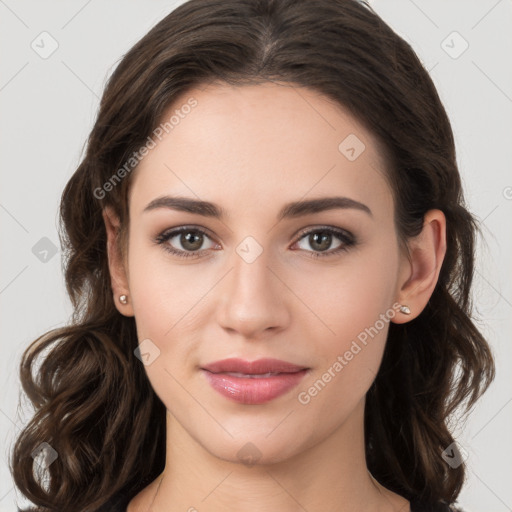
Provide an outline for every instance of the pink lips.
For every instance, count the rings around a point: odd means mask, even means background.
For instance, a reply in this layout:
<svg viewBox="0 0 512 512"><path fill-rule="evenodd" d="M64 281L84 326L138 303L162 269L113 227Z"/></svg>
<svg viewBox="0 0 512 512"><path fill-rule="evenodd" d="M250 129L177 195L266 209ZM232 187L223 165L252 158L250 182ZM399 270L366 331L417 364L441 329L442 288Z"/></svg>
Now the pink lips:
<svg viewBox="0 0 512 512"><path fill-rule="evenodd" d="M282 395L297 385L307 372L308 368L292 364L281 360L265 358L254 361L246 361L236 358L230 358L205 365L202 370L212 388L227 398L242 404L262 404Z"/></svg>

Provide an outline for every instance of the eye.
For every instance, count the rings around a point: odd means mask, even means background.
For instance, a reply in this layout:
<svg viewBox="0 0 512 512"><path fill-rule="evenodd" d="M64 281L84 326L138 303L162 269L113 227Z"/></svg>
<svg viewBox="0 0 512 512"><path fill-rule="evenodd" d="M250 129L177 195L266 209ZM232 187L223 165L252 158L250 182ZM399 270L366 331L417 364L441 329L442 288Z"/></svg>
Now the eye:
<svg viewBox="0 0 512 512"><path fill-rule="evenodd" d="M332 256L338 254L343 251L347 251L351 247L356 246L356 238L349 232L338 228L328 227L321 227L306 232L302 232L300 237L296 244L298 244L304 241L313 249L313 251L305 250L311 253L310 256L314 258ZM327 252L336 238L339 242L338 245L333 249Z"/></svg>
<svg viewBox="0 0 512 512"><path fill-rule="evenodd" d="M294 245L300 244L305 242L311 246L312 250L299 246L299 248L309 253L310 257L315 258L333 256L356 245L356 238L348 231L332 227L320 227L301 233L299 239ZM202 229L189 226L183 226L178 228L162 232L155 239L156 243L163 246L164 250L180 258L194 258L201 257L201 254L215 247L214 243L208 247L203 246L205 240L211 240L207 233ZM333 249L329 250L334 240L338 240L338 245Z"/></svg>
<svg viewBox="0 0 512 512"><path fill-rule="evenodd" d="M202 252L213 247L208 247L201 249L203 245L205 238L210 239L204 230L187 226L182 226L182 227L165 232L158 235L155 240L158 244L162 245L165 250L176 256L185 258L190 257L199 257ZM174 246L176 245L181 246L181 248Z"/></svg>

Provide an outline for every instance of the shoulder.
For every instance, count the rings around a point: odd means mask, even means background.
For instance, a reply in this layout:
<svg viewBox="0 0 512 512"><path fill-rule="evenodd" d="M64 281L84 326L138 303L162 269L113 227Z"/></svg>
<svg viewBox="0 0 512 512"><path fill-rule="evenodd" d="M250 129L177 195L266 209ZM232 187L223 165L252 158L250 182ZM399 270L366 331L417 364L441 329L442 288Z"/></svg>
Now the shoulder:
<svg viewBox="0 0 512 512"><path fill-rule="evenodd" d="M413 512L463 512L465 511L456 504L448 504L440 502L436 503L428 503L413 499L410 502L410 511Z"/></svg>

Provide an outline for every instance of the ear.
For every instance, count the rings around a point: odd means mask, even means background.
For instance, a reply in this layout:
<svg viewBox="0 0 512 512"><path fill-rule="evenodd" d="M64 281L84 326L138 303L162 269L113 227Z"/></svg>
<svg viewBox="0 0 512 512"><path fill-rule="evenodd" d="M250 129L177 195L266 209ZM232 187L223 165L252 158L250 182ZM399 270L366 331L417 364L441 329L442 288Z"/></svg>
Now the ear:
<svg viewBox="0 0 512 512"><path fill-rule="evenodd" d="M103 209L102 214L105 224L107 236L107 247L109 268L115 305L119 312L125 316L134 316L133 309L131 303L128 282L128 275L126 266L121 254L119 234L120 224L118 217L110 206L107 206ZM119 299L120 295L125 295L129 298L127 304L123 304Z"/></svg>
<svg viewBox="0 0 512 512"><path fill-rule="evenodd" d="M427 304L435 288L446 252L446 219L442 210L432 209L425 214L423 226L421 233L408 241L409 252L410 256L403 254L400 266L397 300L399 304L408 306L412 313L408 314L397 312L392 321L398 324L407 322L419 316Z"/></svg>

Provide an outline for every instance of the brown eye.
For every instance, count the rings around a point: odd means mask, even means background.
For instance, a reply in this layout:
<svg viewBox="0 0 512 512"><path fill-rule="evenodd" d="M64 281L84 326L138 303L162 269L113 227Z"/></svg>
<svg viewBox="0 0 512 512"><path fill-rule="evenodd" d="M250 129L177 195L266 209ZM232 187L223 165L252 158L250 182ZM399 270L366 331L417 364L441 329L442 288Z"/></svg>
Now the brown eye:
<svg viewBox="0 0 512 512"><path fill-rule="evenodd" d="M308 235L308 241L310 245L314 250L323 251L328 250L332 244L333 238L332 234L328 232L315 232L315 233Z"/></svg>
<svg viewBox="0 0 512 512"><path fill-rule="evenodd" d="M347 250L356 244L355 237L347 231L333 228L318 228L302 234L298 242L299 248L311 253L311 257L321 257L334 255ZM333 248L331 244L338 242ZM303 243L301 248L299 243ZM311 250L308 249L307 244Z"/></svg>
<svg viewBox="0 0 512 512"><path fill-rule="evenodd" d="M184 232L179 235L179 241L184 249L187 250L194 251L199 250L203 243L203 235L195 231L187 231L189 232Z"/></svg>
<svg viewBox="0 0 512 512"><path fill-rule="evenodd" d="M213 244L209 247L203 247L205 240L210 239L206 233L200 229L187 227L182 227L165 232L164 232L157 236L155 240L158 244L163 245L163 248L170 253L179 257L198 257L204 251L213 247L216 244Z"/></svg>

